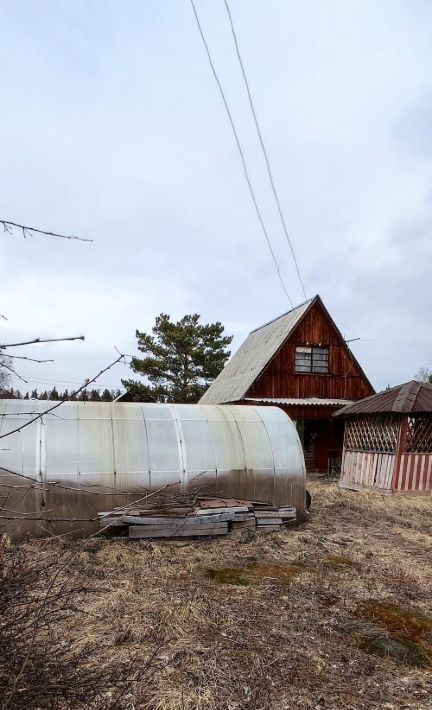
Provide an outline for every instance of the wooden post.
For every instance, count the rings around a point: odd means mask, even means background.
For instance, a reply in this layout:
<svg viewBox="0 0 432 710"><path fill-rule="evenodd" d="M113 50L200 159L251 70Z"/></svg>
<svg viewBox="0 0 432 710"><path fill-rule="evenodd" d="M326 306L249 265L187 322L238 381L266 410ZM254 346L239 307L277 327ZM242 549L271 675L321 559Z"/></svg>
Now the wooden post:
<svg viewBox="0 0 432 710"><path fill-rule="evenodd" d="M396 456L395 461L392 479L391 488L392 493L395 489L396 490L400 472L401 457L405 450L406 441L408 428L408 415L406 414L401 418L399 426L399 433Z"/></svg>

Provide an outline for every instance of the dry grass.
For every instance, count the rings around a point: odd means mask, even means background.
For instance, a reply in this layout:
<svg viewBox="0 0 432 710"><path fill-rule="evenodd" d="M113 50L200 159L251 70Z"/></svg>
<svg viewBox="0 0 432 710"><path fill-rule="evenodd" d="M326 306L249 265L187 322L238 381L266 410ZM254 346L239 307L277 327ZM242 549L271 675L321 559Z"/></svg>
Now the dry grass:
<svg viewBox="0 0 432 710"><path fill-rule="evenodd" d="M432 604L432 498L382 498L372 494L344 492L327 483L310 483L314 506L308 521L299 528L255 537L249 542L245 530L227 539L203 542L119 543L92 540L72 563L84 583L99 589L88 608L92 615L76 620L72 616L63 628L65 640L79 638L98 642L99 663L110 666L137 654L144 667L150 656L156 654L152 680L131 685L130 694L120 707L132 709L171 710L255 708L366 709L432 708L432 681L428 665L432 650L431 628ZM378 636L390 636L410 644L421 667L412 667L407 656L398 661L365 653L358 646ZM32 541L26 547L44 547L55 555L68 543Z"/></svg>

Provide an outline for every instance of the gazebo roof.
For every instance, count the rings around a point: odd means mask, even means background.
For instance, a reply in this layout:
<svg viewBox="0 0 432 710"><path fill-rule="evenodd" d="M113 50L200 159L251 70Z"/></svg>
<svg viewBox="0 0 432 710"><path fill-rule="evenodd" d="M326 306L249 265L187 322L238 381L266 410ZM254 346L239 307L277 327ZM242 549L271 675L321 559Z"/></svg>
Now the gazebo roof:
<svg viewBox="0 0 432 710"><path fill-rule="evenodd" d="M412 381L402 384L348 405L344 407L334 414L334 416L341 417L349 417L352 415L360 415L400 413L423 413L427 412L432 413L432 384L425 383L412 380Z"/></svg>

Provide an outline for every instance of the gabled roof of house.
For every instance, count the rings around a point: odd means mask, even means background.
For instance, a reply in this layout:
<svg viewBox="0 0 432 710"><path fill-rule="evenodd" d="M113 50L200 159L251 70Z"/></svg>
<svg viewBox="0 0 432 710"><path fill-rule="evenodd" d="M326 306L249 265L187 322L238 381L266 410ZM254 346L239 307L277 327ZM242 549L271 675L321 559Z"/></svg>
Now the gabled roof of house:
<svg viewBox="0 0 432 710"><path fill-rule="evenodd" d="M413 380L368 397L346 406L333 415L336 416L342 416L379 414L402 413L411 413L432 412L432 384L423 383Z"/></svg>
<svg viewBox="0 0 432 710"><path fill-rule="evenodd" d="M320 297L311 299L258 328L252 331L215 380L201 398L200 403L205 404L218 404L237 401L243 398L253 383L292 332L311 305Z"/></svg>

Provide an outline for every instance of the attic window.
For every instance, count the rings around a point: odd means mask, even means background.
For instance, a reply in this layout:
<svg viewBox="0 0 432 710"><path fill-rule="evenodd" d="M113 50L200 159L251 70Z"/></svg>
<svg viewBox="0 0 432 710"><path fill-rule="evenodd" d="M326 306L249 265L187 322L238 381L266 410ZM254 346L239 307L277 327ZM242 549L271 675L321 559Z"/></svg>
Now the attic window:
<svg viewBox="0 0 432 710"><path fill-rule="evenodd" d="M295 353L295 372L314 373L323 373L325 374L329 372L329 349L325 347L305 346L297 346Z"/></svg>

